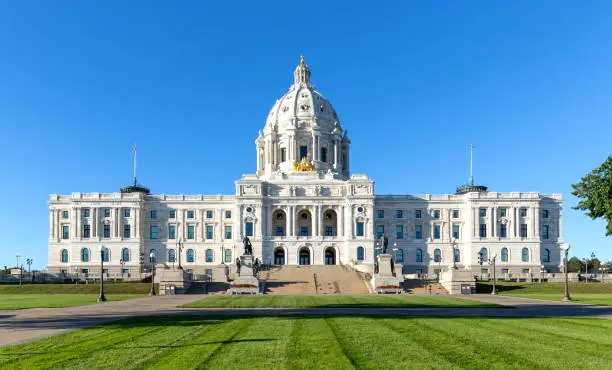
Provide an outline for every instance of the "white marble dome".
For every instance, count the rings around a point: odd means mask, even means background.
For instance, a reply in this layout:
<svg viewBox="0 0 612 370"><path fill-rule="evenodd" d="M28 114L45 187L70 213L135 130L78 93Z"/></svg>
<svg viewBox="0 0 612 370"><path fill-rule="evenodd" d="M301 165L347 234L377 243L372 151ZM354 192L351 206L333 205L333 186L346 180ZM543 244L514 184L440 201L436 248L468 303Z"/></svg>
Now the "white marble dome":
<svg viewBox="0 0 612 370"><path fill-rule="evenodd" d="M316 89L310 82L310 68L306 65L302 55L300 63L296 68L294 72L294 82L289 88L288 92L278 99L270 111L267 119L266 126L273 129L289 126L293 127L301 123L305 123L333 129L337 127L340 129L338 115L330 102L320 93Z"/></svg>

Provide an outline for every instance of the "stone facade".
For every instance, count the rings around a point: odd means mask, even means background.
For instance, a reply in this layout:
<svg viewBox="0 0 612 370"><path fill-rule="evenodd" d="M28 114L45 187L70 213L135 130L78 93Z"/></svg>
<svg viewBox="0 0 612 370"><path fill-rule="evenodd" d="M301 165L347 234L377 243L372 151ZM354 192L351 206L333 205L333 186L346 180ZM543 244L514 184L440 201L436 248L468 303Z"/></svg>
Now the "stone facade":
<svg viewBox="0 0 612 370"><path fill-rule="evenodd" d="M99 273L101 256L98 250L102 245L108 250L105 266L109 275L138 275L148 263L151 251L156 255L156 263L181 265L195 274L210 274L235 260L242 252L242 237L246 235L251 239L254 256L266 264L351 264L364 271L371 271L375 260L377 239L383 234L387 236L397 264L402 265L404 273L430 273L448 269L454 263L462 269L485 270L492 255L497 254L498 274L540 273L542 269L552 272L559 271L563 238L561 195L519 192L501 193L483 190L437 195L374 195L374 182L365 175L350 173L350 141L332 105L310 83L310 69L302 60L294 72L294 82L287 93L276 102L256 140L256 172L235 181L235 195L151 195L146 188L135 186L130 190L113 193L73 193L69 195L49 195L49 270L53 272L77 272ZM488 252L482 267L477 263L481 251Z"/></svg>

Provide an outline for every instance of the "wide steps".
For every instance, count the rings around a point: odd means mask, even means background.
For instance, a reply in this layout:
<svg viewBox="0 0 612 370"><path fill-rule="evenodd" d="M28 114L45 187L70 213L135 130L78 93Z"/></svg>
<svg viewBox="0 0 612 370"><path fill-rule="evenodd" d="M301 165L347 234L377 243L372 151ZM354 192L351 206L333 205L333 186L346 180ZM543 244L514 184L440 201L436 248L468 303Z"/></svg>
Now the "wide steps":
<svg viewBox="0 0 612 370"><path fill-rule="evenodd" d="M280 266L267 271L267 275L264 277L266 281L266 293L279 295L282 294L369 294L366 284L354 270L346 269L341 266L333 265L323 265L321 266Z"/></svg>

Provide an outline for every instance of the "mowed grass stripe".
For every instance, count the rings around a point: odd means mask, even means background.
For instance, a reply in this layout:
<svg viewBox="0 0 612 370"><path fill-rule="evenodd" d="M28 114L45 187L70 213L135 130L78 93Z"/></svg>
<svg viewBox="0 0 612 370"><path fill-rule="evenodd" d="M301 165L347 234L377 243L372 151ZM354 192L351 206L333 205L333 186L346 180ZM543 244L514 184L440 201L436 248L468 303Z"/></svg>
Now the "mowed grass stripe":
<svg viewBox="0 0 612 370"><path fill-rule="evenodd" d="M475 324L481 327L487 332L495 331L506 335L509 339L505 344L506 348L518 353L543 367L564 368L579 368L583 366L585 359L584 354L589 353L589 366L605 368L610 360L604 360L600 356L609 357L608 353L610 347L598 345L595 338L588 341L582 341L566 340L563 335L562 330L554 331L543 331L537 327L544 325L555 326L554 319L531 319L527 325L523 325L518 321L512 319L506 320L502 324L486 319ZM538 324L542 320L550 322ZM534 351L536 345L538 350Z"/></svg>
<svg viewBox="0 0 612 370"><path fill-rule="evenodd" d="M546 368L510 348L507 344L514 340L511 336L504 335L495 330L486 330L480 327L476 321L472 318L445 320L422 318L415 322L416 326L421 328L421 333L427 333L417 340L427 342L432 350L439 348L449 348L450 352L455 351L457 357L450 355L445 351L440 351L439 354L459 366L469 368L473 362L487 364L482 367L498 366L502 365L507 368L529 368L533 369ZM431 341L427 341L428 336L438 337L433 346Z"/></svg>
<svg viewBox="0 0 612 370"><path fill-rule="evenodd" d="M197 358L199 361L197 368L205 368L210 367L209 364L221 351L225 345L229 345L239 334L245 330L251 325L253 324L253 319L245 319L237 319L231 321L235 321L235 325L221 333L218 338L216 345L207 355L204 359Z"/></svg>
<svg viewBox="0 0 612 370"><path fill-rule="evenodd" d="M453 368L453 364L439 357L437 351L431 351L424 347L411 336L402 335L379 323L377 319L366 317L341 317L326 319L336 336L344 351L357 368L379 368L390 369L421 368L442 368L446 369Z"/></svg>

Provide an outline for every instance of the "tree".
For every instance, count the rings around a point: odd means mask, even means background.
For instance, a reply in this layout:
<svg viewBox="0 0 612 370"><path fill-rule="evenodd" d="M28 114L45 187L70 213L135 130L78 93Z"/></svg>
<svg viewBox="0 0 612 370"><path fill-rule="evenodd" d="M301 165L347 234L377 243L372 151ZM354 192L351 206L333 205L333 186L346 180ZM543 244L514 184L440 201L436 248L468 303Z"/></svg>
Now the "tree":
<svg viewBox="0 0 612 370"><path fill-rule="evenodd" d="M580 272L581 270L583 265L582 261L578 258L576 257L572 257L568 262L567 268L568 272L573 272L571 273Z"/></svg>
<svg viewBox="0 0 612 370"><path fill-rule="evenodd" d="M606 236L612 235L612 156L608 156L601 166L595 169L582 178L580 182L572 185L573 190L572 194L580 199L579 203L574 209L586 211L586 215L593 219L602 218L607 222L606 231Z"/></svg>

